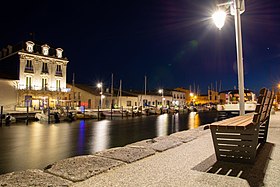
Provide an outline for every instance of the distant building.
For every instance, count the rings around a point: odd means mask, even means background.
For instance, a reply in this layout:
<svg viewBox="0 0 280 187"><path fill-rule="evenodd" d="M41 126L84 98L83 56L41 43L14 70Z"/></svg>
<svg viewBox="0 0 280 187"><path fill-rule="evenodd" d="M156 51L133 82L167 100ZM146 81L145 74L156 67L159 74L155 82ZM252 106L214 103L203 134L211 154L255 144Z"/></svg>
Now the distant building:
<svg viewBox="0 0 280 187"><path fill-rule="evenodd" d="M36 44L31 41L27 41L25 42L21 42L14 46L8 45L7 48L3 48L0 53L0 78L4 78L15 81L15 88L17 92L17 103L16 101L17 108L26 107L27 105L38 109L49 106L52 107L67 106L67 93L70 90L66 88L66 77L68 60L63 54L63 49L59 48L54 49L46 44L40 45Z"/></svg>
<svg viewBox="0 0 280 187"><path fill-rule="evenodd" d="M138 93L139 105L139 106L148 107L158 107L158 108L163 106L164 107L170 107L172 103L172 96L170 93L163 89L163 93L160 94L158 91L149 91L145 93L147 94L142 93Z"/></svg>

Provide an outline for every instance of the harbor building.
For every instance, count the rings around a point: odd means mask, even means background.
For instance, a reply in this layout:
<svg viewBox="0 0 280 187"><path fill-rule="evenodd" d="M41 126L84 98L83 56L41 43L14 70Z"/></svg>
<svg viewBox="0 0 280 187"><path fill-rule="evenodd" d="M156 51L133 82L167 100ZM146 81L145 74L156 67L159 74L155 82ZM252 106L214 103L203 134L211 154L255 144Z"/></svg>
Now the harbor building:
<svg viewBox="0 0 280 187"><path fill-rule="evenodd" d="M12 81L13 86L16 92L16 98L14 98L14 102L6 103L7 107L13 107L18 110L23 109L29 106L35 109L40 109L49 106L53 108L67 105L67 94L70 90L66 88L66 78L68 59L63 54L63 48L53 48L46 44L36 44L32 41L27 41L25 42L21 42L13 46L9 45L0 51L0 63L1 67L0 72L0 78L5 79L8 81Z"/></svg>

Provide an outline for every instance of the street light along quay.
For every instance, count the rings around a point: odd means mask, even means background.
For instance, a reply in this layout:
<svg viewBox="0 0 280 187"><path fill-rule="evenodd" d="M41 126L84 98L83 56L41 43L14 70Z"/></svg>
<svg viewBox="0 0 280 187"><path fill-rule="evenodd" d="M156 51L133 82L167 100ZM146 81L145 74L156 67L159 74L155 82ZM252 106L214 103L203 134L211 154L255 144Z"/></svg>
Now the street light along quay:
<svg viewBox="0 0 280 187"><path fill-rule="evenodd" d="M245 4L244 0L218 0L219 3L217 5L219 9L216 13L213 14L212 18L213 18L216 25L220 30L223 26L226 18L226 11L230 9L230 14L235 16L235 30L236 38L237 58L238 77L239 97L239 105L240 115L244 115L245 113L244 92L244 77L243 62L242 45L241 24L241 18L240 14L242 14L245 10Z"/></svg>
<svg viewBox="0 0 280 187"><path fill-rule="evenodd" d="M164 93L163 89L159 89L158 93L159 92L161 94L162 98L162 108L164 105L163 103L165 99L164 97Z"/></svg>
<svg viewBox="0 0 280 187"><path fill-rule="evenodd" d="M97 86L100 90L100 109L102 109L102 104L103 94L102 96L103 92L102 83L98 83Z"/></svg>

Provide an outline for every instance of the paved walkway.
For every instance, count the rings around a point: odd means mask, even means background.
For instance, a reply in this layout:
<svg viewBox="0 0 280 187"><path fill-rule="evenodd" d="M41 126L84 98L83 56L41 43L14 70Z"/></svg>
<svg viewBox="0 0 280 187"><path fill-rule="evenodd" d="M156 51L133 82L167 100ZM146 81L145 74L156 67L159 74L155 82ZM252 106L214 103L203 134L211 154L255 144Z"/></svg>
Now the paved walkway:
<svg viewBox="0 0 280 187"><path fill-rule="evenodd" d="M38 170L30 170L19 172L14 172L0 176L0 186L75 186L79 187L92 186L196 186L280 186L280 111L271 116L268 141L258 154L256 163L253 165L224 163L216 161L210 131L209 129L203 131L203 127L187 131L179 132L166 137L159 137L151 140L147 140L128 145L124 147L109 149L93 155L83 156L66 159L55 163L46 167L44 171Z"/></svg>

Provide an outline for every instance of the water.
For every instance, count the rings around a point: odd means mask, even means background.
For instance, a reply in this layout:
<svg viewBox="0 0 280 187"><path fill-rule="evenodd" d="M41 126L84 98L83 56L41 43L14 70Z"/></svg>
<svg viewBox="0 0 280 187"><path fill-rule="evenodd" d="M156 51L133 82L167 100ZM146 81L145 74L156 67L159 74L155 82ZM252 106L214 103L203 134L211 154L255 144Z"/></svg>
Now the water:
<svg viewBox="0 0 280 187"><path fill-rule="evenodd" d="M91 154L109 148L123 146L138 141L166 135L183 130L192 129L204 124L210 123L216 120L216 113L210 112L205 113L197 113L171 115L165 114L157 116L147 116L131 118L107 120L95 121L97 120L79 121L75 121L71 123L66 122L55 124L49 124L36 122L32 122L27 126L23 124L17 123L10 126L2 126L0 129L0 174L9 172L34 168L41 169L54 162L63 159L74 156Z"/></svg>

